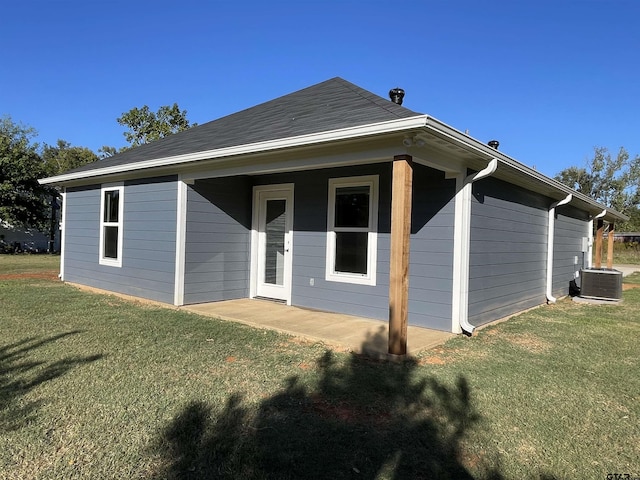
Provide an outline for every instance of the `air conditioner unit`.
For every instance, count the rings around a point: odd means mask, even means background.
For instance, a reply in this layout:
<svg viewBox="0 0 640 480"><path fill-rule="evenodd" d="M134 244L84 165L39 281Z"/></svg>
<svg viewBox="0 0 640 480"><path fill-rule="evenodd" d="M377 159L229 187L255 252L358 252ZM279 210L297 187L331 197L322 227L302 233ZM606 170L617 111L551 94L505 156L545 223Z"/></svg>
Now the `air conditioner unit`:
<svg viewBox="0 0 640 480"><path fill-rule="evenodd" d="M610 300L620 300L622 297L622 272L616 270L602 269L583 269L581 272L581 286L580 297Z"/></svg>

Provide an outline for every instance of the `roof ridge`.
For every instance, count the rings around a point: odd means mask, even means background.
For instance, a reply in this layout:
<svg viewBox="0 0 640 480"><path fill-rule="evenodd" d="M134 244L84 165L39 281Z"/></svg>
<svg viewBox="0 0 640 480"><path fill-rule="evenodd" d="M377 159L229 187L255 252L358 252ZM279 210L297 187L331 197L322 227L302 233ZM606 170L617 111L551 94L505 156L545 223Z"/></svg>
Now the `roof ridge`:
<svg viewBox="0 0 640 480"><path fill-rule="evenodd" d="M397 104L361 87L358 86L340 77L335 77L335 79L341 80L347 88L364 99L387 111L389 113L399 118L403 118L397 113L397 106L417 115L421 115L422 114ZM367 96L363 95L363 91L367 93ZM373 96L373 99L368 97Z"/></svg>
<svg viewBox="0 0 640 480"><path fill-rule="evenodd" d="M157 158L166 158L196 152L204 152L218 149L314 134L384 122L411 118L422 115L383 98L340 77L334 77L327 80L226 115L115 155L98 163L89 164L73 170L84 171L146 161Z"/></svg>

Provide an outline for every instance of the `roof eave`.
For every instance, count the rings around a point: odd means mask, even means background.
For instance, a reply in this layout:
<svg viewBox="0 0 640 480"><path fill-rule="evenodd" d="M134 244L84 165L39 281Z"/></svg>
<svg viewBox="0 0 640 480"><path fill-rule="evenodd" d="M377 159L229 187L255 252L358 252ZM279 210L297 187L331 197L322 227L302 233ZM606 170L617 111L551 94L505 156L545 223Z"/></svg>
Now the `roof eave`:
<svg viewBox="0 0 640 480"><path fill-rule="evenodd" d="M208 160L233 156L318 144L369 136L380 135L418 128L424 126L428 117L424 115L334 130L249 144L229 147L149 160L121 165L69 173L37 180L42 184L63 185L67 182L118 174L140 170L152 169L185 164L207 159Z"/></svg>
<svg viewBox="0 0 640 480"><path fill-rule="evenodd" d="M301 147L377 135L381 135L424 128L435 132L487 161L497 157L500 164L550 188L558 194L558 200L571 193L576 201L592 213L599 213L606 210L605 219L609 221L626 221L629 217L615 210L607 207L555 180L548 177L474 138L428 115L417 115L412 117L346 128L229 147L155 159L107 167L68 173L37 180L41 184L60 185L81 180L93 179L137 171L158 169L192 163L204 160L212 160L289 148Z"/></svg>
<svg viewBox="0 0 640 480"><path fill-rule="evenodd" d="M604 218L608 221L627 221L629 217L613 209L603 205L589 197L574 190L558 181L547 176L525 165L511 157L460 131L432 117L428 117L425 128L436 132L463 146L489 161L494 158L498 159L499 164L521 173L534 180L550 187L559 193L557 199L561 199L570 194L591 213L599 213L606 210Z"/></svg>

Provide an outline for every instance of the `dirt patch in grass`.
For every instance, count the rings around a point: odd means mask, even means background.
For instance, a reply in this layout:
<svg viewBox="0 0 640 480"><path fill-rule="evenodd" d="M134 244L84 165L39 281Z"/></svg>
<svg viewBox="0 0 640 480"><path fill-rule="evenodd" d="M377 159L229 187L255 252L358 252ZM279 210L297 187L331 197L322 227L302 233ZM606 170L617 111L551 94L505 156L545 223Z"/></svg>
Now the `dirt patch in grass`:
<svg viewBox="0 0 640 480"><path fill-rule="evenodd" d="M623 291L629 290L631 289L640 288L640 284L623 283L622 286Z"/></svg>
<svg viewBox="0 0 640 480"><path fill-rule="evenodd" d="M419 359L418 364L421 365L443 365L447 364L449 359L445 359L444 355L445 351L442 347L437 347L430 350L428 355L423 357Z"/></svg>
<svg viewBox="0 0 640 480"><path fill-rule="evenodd" d="M503 333L502 338L507 341L518 346L523 348L533 353L542 353L547 351L550 347L548 343L542 340L538 337L532 334L520 334L516 335L512 334L507 334Z"/></svg>
<svg viewBox="0 0 640 480"><path fill-rule="evenodd" d="M434 347L427 352L429 353L417 360L419 365L447 365L473 357L475 359L480 359L486 357L486 352L475 350L465 349L464 347L460 348L446 347Z"/></svg>
<svg viewBox="0 0 640 480"><path fill-rule="evenodd" d="M45 272L24 273L4 274L0 274L0 280L16 280L27 279L50 280L58 280L58 271L43 271Z"/></svg>
<svg viewBox="0 0 640 480"><path fill-rule="evenodd" d="M447 363L442 357L436 356L431 356L421 359L420 364L426 365L424 364L433 365L444 365Z"/></svg>

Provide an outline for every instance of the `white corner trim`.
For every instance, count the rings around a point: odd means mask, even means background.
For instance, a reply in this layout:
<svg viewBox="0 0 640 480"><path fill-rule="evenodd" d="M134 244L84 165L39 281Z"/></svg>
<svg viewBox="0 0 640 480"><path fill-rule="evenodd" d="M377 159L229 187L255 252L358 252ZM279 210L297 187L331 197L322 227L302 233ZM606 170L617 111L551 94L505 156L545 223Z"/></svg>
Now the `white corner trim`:
<svg viewBox="0 0 640 480"><path fill-rule="evenodd" d="M168 157L164 157L121 165L59 175L37 180L41 184L50 184L133 171L181 164L208 159L214 159L232 156L321 143L395 132L426 126L428 115L419 115L412 117L370 124L362 126L352 127L266 141Z"/></svg>
<svg viewBox="0 0 640 480"><path fill-rule="evenodd" d="M179 177L177 183L177 188L176 243L175 271L174 290L174 305L179 306L184 305L185 266L186 246L186 226L188 185Z"/></svg>

